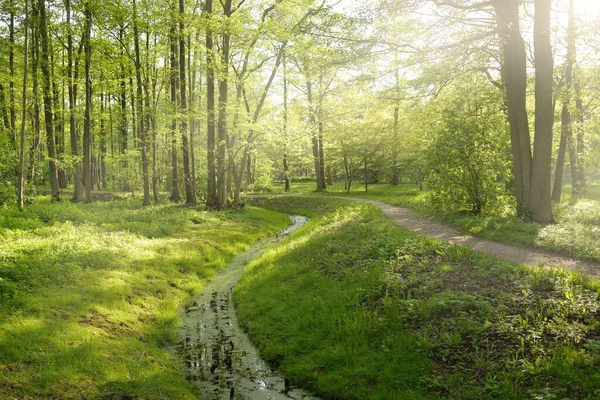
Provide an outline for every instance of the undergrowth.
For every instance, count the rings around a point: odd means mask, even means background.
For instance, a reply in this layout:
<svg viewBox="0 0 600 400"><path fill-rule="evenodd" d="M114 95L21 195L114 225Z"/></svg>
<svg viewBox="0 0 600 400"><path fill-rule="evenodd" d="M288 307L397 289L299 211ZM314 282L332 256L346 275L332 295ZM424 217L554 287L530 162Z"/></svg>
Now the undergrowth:
<svg viewBox="0 0 600 400"><path fill-rule="evenodd" d="M175 205L140 207L136 201L119 201L89 204L51 203L47 198L27 207L23 213L8 207L0 209L0 374L0 399L52 399L83 398L112 399L196 399L198 395L194 386L186 381L179 363L167 348L176 333L179 306L191 296L199 292L206 282L237 254L245 250L256 240L284 227L290 222L285 215L250 207L238 212L207 212Z"/></svg>
<svg viewBox="0 0 600 400"><path fill-rule="evenodd" d="M396 206L408 208L422 215L435 218L455 226L467 233L484 238L505 242L532 246L586 259L600 261L600 198L597 186L590 186L586 196L573 197L566 195L563 202L553 207L557 224L543 226L537 223L525 221L514 216L514 210L510 207L500 210L492 210L478 216L468 211L458 212L442 212L433 207L429 200L427 191L421 191L416 185L406 184L395 186L384 184L369 185L369 191L365 192L363 186L355 185L349 195L344 190L343 184L337 183L329 186L326 192L320 194L332 196L347 196L377 200ZM292 193L312 193L314 184L301 183L292 185ZM281 192L279 185L274 187L274 193ZM564 191L568 194L568 186Z"/></svg>
<svg viewBox="0 0 600 400"><path fill-rule="evenodd" d="M233 293L240 321L267 360L280 368L294 382L327 399L600 399L600 284L595 280L556 269L521 266L486 255L419 236L396 227L371 205L304 197L261 199L261 204L280 211L312 214L313 221L288 240L254 260Z"/></svg>

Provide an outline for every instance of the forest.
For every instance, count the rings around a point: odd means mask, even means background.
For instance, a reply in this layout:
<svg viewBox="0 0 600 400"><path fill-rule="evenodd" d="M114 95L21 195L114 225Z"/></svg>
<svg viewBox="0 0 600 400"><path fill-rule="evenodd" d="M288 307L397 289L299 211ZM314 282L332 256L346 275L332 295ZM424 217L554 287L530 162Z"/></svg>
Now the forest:
<svg viewBox="0 0 600 400"><path fill-rule="evenodd" d="M0 5L0 399L600 399L600 4L595 0L1 0Z"/></svg>

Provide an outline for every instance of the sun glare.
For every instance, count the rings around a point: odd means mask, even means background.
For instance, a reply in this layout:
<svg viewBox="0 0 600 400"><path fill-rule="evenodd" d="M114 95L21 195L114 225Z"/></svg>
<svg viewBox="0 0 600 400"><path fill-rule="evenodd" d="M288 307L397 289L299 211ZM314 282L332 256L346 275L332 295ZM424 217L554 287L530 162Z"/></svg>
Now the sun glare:
<svg viewBox="0 0 600 400"><path fill-rule="evenodd" d="M600 11L600 0L575 0L575 6L577 13L587 19L594 19L599 17Z"/></svg>

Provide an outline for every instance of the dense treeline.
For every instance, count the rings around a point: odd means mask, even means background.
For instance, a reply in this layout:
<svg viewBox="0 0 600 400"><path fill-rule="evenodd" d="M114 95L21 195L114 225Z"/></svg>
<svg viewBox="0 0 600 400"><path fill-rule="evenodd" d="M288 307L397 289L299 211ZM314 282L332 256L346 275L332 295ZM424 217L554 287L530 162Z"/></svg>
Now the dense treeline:
<svg viewBox="0 0 600 400"><path fill-rule="evenodd" d="M74 0L3 1L0 57L5 68L0 72L0 202L9 203L47 189L55 200L92 201L92 190L120 190L143 195L143 204L157 203L167 196L173 202L202 203L219 210L238 204L243 190L269 190L274 180L283 182L287 191L291 181L314 180L318 191L342 179L348 190L355 181L393 183L413 181L430 189L433 201L443 208L466 208L476 213L503 210L509 203L519 216L541 222L553 222L551 199L560 202L564 176L575 194L582 193L596 172L597 134L596 99L593 88L597 80L596 27L577 15L573 1L382 1L365 3L304 0L192 1L143 0L97 2ZM533 36L526 34L532 24Z"/></svg>

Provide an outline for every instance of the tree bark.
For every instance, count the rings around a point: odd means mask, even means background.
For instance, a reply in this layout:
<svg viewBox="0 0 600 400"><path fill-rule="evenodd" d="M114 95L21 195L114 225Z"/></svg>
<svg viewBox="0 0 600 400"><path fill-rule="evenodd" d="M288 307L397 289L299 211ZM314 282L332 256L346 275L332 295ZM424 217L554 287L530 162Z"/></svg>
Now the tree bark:
<svg viewBox="0 0 600 400"><path fill-rule="evenodd" d="M576 68L577 73L574 80L576 116L575 114L576 123L575 127L576 136L573 140L576 145L576 185L573 183L574 194L580 195L585 193L587 189L585 174L585 156L584 125L584 111L579 74L579 68Z"/></svg>
<svg viewBox="0 0 600 400"><path fill-rule="evenodd" d="M209 22L206 26L206 55L207 63L206 67L207 81L207 172L208 176L207 183L207 206L212 207L217 207L218 203L217 196L216 169L215 160L215 79L214 72L215 66L213 42L213 33ZM212 18L213 9L212 0L205 0L205 11L207 19Z"/></svg>
<svg viewBox="0 0 600 400"><path fill-rule="evenodd" d="M170 48L170 65L171 69L170 74L170 98L174 114L171 123L171 175L172 187L170 199L173 202L177 203L180 201L179 182L178 150L176 133L177 127L177 119L176 115L178 111L177 100L178 81L179 69L177 55L176 18L177 14L175 6L173 4L173 21L170 30Z"/></svg>
<svg viewBox="0 0 600 400"><path fill-rule="evenodd" d="M554 223L554 218L552 213L550 184L551 182L551 167L553 127L554 112L552 103L553 95L553 60L551 42L550 20L551 16L551 0L535 0L534 34L535 76L535 133L531 185L530 200L531 220L541 223Z"/></svg>
<svg viewBox="0 0 600 400"><path fill-rule="evenodd" d="M39 77L38 73L39 67L39 22L38 24L39 17L38 6L34 0L31 5L31 43L32 85L33 107L32 125L34 134L33 140L29 150L29 167L28 182L33 182L35 178L35 164L36 158L35 156L41 141L41 122L40 115L39 92Z"/></svg>
<svg viewBox="0 0 600 400"><path fill-rule="evenodd" d="M46 135L49 159L49 167L51 190L51 194L53 201L60 201L60 196L56 160L56 156L53 113L52 82L49 49L49 38L47 24L47 16L45 0L39 0L39 8L40 18L39 25L41 41L41 56L40 63L43 79L42 85L43 89L44 108Z"/></svg>
<svg viewBox="0 0 600 400"><path fill-rule="evenodd" d="M149 166L148 153L147 155L148 145L147 134L144 125L143 89L143 83L141 73L141 60L139 38L137 9L136 0L132 0L133 10L133 21L134 39L135 61L136 89L136 93L135 100L137 105L138 131L139 144L141 152L142 162L143 188L143 205L150 205L150 199Z"/></svg>
<svg viewBox="0 0 600 400"><path fill-rule="evenodd" d="M180 79L179 83L180 87L180 109L183 117L180 123L181 144L183 156L184 186L185 186L185 204L196 204L196 195L193 184L191 180L190 162L188 136L188 121L189 117L188 112L186 90L186 66L185 25L183 19L185 15L184 0L179 0L179 57Z"/></svg>
<svg viewBox="0 0 600 400"><path fill-rule="evenodd" d="M9 20L9 65L10 79L9 83L10 109L10 140L13 145L16 143L16 114L15 97L16 99L15 90L15 77L16 79L14 62L15 42L15 7L14 0L9 0L9 14L10 12Z"/></svg>
<svg viewBox="0 0 600 400"><path fill-rule="evenodd" d="M307 75L307 82L306 82L308 102L309 119L310 129L312 136L312 146L313 160L315 172L316 180L316 190L321 192L323 187L322 176L320 172L320 164L319 141L318 129L314 107L314 102L312 88L312 83L309 77Z"/></svg>
<svg viewBox="0 0 600 400"><path fill-rule="evenodd" d="M228 132L228 123L227 119L228 113L228 78L229 68L230 46L229 18L232 16L232 0L224 0L222 3L226 26L222 35L221 46L221 66L218 77L219 87L218 137L217 148L217 206L220 210L228 206L226 187L226 148Z"/></svg>
<svg viewBox="0 0 600 400"><path fill-rule="evenodd" d="M19 210L23 210L24 206L25 186L25 180L24 178L26 173L25 164L26 132L26 121L27 99L28 69L28 62L29 52L28 48L29 44L29 13L28 0L25 0L24 4L25 10L24 33L25 31L24 46L24 56L23 79L22 104L22 113L20 135L19 167L18 178L18 182L17 205Z"/></svg>
<svg viewBox="0 0 600 400"><path fill-rule="evenodd" d="M83 162L84 202L91 202L91 191L94 185L92 163L92 140L91 123L92 101L91 61L91 53L92 55L91 42L92 14L89 8L89 0L85 2L85 33L84 38L85 64L85 109L84 126L83 149Z"/></svg>
<svg viewBox="0 0 600 400"><path fill-rule="evenodd" d="M395 71L395 97L394 112L393 133L393 137L394 143L393 143L392 166L392 180L391 184L395 186L399 184L399 171L398 166L399 144L399 122L400 100L399 101L400 89L399 68L400 67L396 66Z"/></svg>
<svg viewBox="0 0 600 400"><path fill-rule="evenodd" d="M283 58L283 99L284 103L283 126L283 161L284 183L284 190L286 193L290 191L289 170L287 150L288 142L289 138L288 137L288 90L287 71L285 59L285 52Z"/></svg>
<svg viewBox="0 0 600 400"><path fill-rule="evenodd" d="M555 171L553 191L552 194L552 200L558 203L561 201L564 169L564 164L567 147L568 146L571 163L572 179L575 178L573 182L573 189L576 185L576 175L575 171L576 165L575 153L573 147L573 135L572 114L570 109L572 97L571 95L573 79L573 69L576 56L575 49L575 24L574 1L569 0L569 21L567 31L567 55L565 75L565 86L562 98L561 127L561 135Z"/></svg>
<svg viewBox="0 0 600 400"><path fill-rule="evenodd" d="M531 142L526 104L527 75L526 64L526 53L525 44L521 35L519 17L520 0L492 0L492 4L495 9L503 56L502 69L502 76L505 82L506 94L506 100L510 130L512 159L513 163L514 186L517 203L517 216L522 217L528 217L530 212L529 198L530 194L532 165Z"/></svg>

